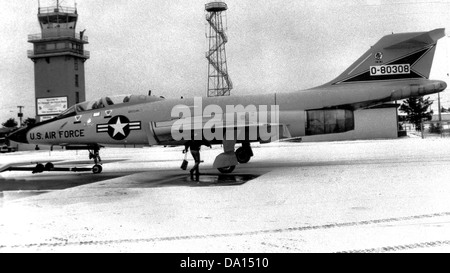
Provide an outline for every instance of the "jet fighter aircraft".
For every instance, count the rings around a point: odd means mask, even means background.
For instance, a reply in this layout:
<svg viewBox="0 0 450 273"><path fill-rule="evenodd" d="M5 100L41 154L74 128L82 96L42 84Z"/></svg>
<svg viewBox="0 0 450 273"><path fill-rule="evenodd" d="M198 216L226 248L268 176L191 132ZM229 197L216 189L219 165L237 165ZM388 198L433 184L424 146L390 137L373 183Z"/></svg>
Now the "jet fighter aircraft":
<svg viewBox="0 0 450 273"><path fill-rule="evenodd" d="M448 86L444 81L429 79L431 67L438 40L445 35L443 28L425 32L403 33L387 35L383 37L347 69L335 79L321 86L296 92L259 95L196 98L166 99L154 96L133 95L109 96L96 100L83 102L72 106L55 118L20 129L8 137L13 141L41 145L61 145L69 149L87 149L94 160L93 172L98 173L102 171L99 149L106 145L184 145L188 140L205 141L213 145L222 144L225 151L216 157L212 166L222 172L232 172L238 163L247 163L253 155L250 143L255 141L263 143L285 138L292 138L318 134L336 134L354 130L354 111L392 101L441 92ZM242 145L235 151L236 144Z"/></svg>

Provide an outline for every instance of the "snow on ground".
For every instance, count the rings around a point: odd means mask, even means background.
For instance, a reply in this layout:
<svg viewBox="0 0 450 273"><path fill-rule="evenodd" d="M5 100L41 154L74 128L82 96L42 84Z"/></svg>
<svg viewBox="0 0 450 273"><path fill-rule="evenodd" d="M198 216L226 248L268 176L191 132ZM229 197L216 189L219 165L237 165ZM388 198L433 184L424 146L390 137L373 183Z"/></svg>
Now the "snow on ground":
<svg viewBox="0 0 450 273"><path fill-rule="evenodd" d="M0 174L0 183L27 182L40 183L44 180L60 183L64 180L80 182L77 186L58 190L41 189L37 192L4 191L0 203L0 252L97 252L101 251L122 252L328 252L351 251L375 252L390 251L419 252L450 252L450 246L450 152L450 139L444 138L436 139L405 138L392 140L354 141L314 143L293 143L285 142L254 146L254 156L248 164L239 165L234 173L260 176L241 185L224 186L190 181L179 167L183 158L180 147L157 147L133 149L108 148L101 151L105 171L94 178L92 173L45 173L32 175L28 172L5 172ZM15 162L40 162L55 161L61 164L78 162L88 166L92 165L83 151L34 151L14 153L0 156L0 165ZM201 170L208 176L217 176L219 171L212 169L212 162L221 149L218 145L212 149L203 148Z"/></svg>

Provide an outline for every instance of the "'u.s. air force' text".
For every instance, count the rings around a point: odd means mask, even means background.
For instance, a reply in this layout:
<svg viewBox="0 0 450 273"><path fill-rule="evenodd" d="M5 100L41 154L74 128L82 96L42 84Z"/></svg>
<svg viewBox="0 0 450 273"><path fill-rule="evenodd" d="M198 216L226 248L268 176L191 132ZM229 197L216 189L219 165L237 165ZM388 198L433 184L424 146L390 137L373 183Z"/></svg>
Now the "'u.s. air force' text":
<svg viewBox="0 0 450 273"><path fill-rule="evenodd" d="M52 131L43 133L39 132L35 133L30 133L30 139L33 140L52 139L75 138L84 137L84 129L79 130L56 131Z"/></svg>

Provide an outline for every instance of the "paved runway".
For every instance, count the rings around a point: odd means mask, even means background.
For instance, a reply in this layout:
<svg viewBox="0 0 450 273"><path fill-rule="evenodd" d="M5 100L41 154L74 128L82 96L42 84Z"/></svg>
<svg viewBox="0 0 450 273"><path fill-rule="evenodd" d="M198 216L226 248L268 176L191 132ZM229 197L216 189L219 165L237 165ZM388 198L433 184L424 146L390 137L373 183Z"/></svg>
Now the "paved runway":
<svg viewBox="0 0 450 273"><path fill-rule="evenodd" d="M233 174L223 175L211 167L214 157L221 152L220 147L203 148L201 169L204 173L198 182L190 180L188 172L179 169L183 156L180 147L157 147L130 149L108 148L101 151L103 162L103 173L94 175L90 172L47 172L36 174L21 171L0 173L0 252L450 252L450 139L429 139L406 138L394 140L359 141L315 143L277 143L254 146L254 158L247 164L239 165ZM92 167L85 151L34 151L0 155L0 164L19 163L23 166L32 162L54 162L55 166Z"/></svg>

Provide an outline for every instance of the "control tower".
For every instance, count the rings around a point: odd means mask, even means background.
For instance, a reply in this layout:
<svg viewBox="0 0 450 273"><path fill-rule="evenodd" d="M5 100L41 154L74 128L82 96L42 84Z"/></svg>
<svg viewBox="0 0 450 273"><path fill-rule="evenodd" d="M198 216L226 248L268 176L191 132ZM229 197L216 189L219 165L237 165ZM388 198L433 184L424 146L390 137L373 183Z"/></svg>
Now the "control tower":
<svg viewBox="0 0 450 273"><path fill-rule="evenodd" d="M33 43L33 50L28 50L28 56L34 63L36 112L36 120L41 121L52 118L65 110L69 107L79 102L85 101L85 72L84 63L89 57L89 52L84 50L84 45L88 43L88 37L84 36L84 31L77 33L76 28L78 17L77 8L60 6L59 1L56 1L56 6L48 7L38 7L38 20L41 29L41 33L28 35L28 42Z"/></svg>
<svg viewBox="0 0 450 273"><path fill-rule="evenodd" d="M206 36L209 42L209 49L206 53L206 57L208 61L208 88L207 93L208 97L217 96L230 96L230 91L233 87L227 71L227 63L226 58L225 43L227 43L228 39L225 32L224 27L222 14L227 10L227 5L223 2L211 2L205 5L206 17L209 27L207 30Z"/></svg>

